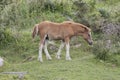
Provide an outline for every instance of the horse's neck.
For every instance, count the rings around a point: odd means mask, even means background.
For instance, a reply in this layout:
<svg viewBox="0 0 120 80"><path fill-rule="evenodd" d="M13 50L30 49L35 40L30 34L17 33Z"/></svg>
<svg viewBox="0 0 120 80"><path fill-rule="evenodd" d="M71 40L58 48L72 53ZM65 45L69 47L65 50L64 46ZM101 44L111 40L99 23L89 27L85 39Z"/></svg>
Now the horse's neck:
<svg viewBox="0 0 120 80"><path fill-rule="evenodd" d="M72 26L72 28L74 32L75 35L82 35L80 34L84 32L84 29L82 27L78 26Z"/></svg>

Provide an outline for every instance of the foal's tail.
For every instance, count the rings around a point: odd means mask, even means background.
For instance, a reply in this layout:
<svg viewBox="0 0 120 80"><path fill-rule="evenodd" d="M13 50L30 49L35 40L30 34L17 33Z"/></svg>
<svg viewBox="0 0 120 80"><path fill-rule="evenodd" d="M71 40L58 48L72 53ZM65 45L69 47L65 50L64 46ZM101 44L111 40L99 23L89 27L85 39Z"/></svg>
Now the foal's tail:
<svg viewBox="0 0 120 80"><path fill-rule="evenodd" d="M39 29L38 28L39 24L36 24L33 29L32 36L34 42L34 38L38 33Z"/></svg>

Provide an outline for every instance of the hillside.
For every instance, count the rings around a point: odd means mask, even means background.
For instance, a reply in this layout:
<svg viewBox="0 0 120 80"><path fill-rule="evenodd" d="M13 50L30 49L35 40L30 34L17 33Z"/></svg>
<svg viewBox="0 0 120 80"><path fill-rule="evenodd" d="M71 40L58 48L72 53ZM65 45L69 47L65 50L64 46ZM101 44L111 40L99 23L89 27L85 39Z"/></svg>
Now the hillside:
<svg viewBox="0 0 120 80"><path fill-rule="evenodd" d="M0 67L0 80L19 80L18 75L16 74L2 74L2 72L27 72L22 80L119 80L120 78L120 13L120 4L119 6L120 2L119 0L91 0L37 0L1 0L0 3L0 55L4 60L4 66ZM81 37L73 38L70 43L70 54L73 60L69 61L65 61L65 49L63 49L62 53L62 57L59 61L55 58L57 50L60 45L60 41L55 41L56 45L48 45L48 49L53 59L49 61L50 60L46 60L45 54L43 52L43 58L44 62L42 63L41 63L37 60L38 56L38 48L40 39L37 35L34 42L32 40L32 36L31 36L34 25L41 22L46 20L56 22L60 23L60 22L73 20L74 21L83 24L92 29L92 35L94 43L93 46L89 46L85 40ZM75 47L80 44L81 46Z"/></svg>

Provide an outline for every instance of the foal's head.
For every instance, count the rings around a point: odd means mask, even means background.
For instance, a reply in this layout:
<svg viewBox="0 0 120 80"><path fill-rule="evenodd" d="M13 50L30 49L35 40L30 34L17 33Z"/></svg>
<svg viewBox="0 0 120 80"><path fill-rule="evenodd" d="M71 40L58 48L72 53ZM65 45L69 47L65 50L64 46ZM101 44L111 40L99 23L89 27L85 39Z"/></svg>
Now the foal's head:
<svg viewBox="0 0 120 80"><path fill-rule="evenodd" d="M85 30L82 35L85 40L90 44L88 45L92 45L93 43L92 37L91 34L91 29L87 28L85 28Z"/></svg>

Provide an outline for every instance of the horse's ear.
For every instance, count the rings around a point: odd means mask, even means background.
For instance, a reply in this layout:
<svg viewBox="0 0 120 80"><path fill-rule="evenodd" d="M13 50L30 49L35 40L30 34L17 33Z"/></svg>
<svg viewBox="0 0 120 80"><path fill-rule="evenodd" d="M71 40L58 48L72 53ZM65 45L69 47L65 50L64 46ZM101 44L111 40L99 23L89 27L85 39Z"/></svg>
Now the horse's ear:
<svg viewBox="0 0 120 80"><path fill-rule="evenodd" d="M91 29L87 27L86 26L85 31L90 32L91 32Z"/></svg>
<svg viewBox="0 0 120 80"><path fill-rule="evenodd" d="M88 31L91 32L91 30L92 29L88 28Z"/></svg>

